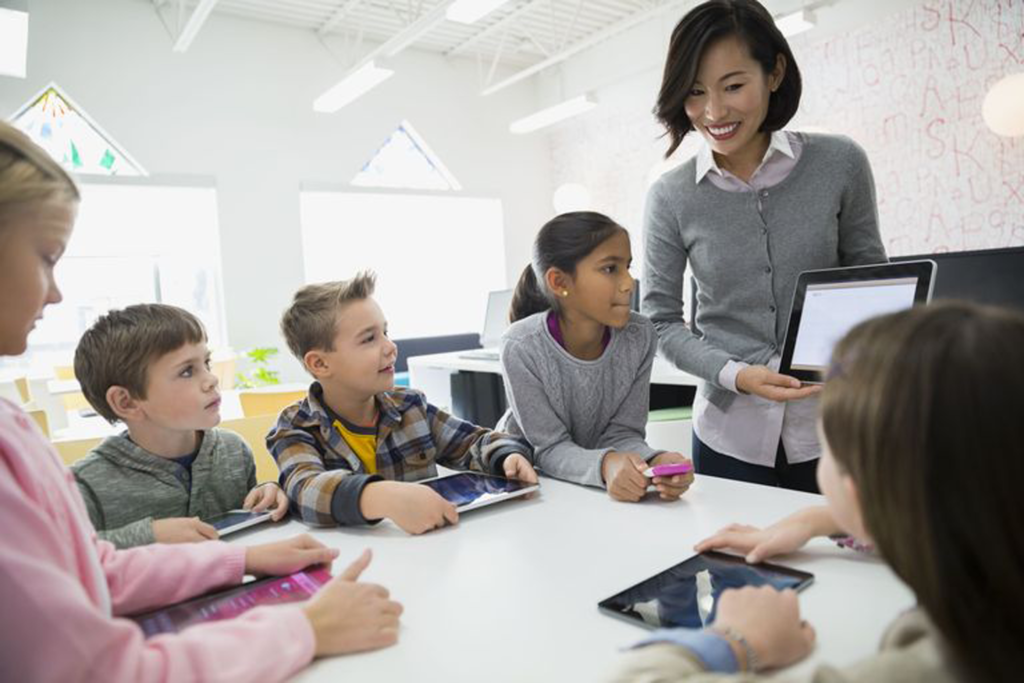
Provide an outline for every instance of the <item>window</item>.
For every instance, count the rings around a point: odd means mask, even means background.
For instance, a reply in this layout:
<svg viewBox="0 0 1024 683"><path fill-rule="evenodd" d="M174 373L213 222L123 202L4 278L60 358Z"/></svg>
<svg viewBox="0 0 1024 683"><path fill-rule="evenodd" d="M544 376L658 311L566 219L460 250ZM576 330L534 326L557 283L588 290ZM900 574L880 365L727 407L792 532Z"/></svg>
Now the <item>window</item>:
<svg viewBox="0 0 1024 683"><path fill-rule="evenodd" d="M408 122L403 122L387 139L352 181L353 185L363 187L394 188L428 190L458 190L462 187Z"/></svg>
<svg viewBox="0 0 1024 683"><path fill-rule="evenodd" d="M475 332L482 330L488 291L506 288L501 202L495 199L403 194L388 192L305 192L301 196L301 219L306 281L310 283L351 278L359 270L370 269L379 275L376 297L389 321L389 332L393 339Z"/></svg>
<svg viewBox="0 0 1024 683"><path fill-rule="evenodd" d="M81 183L83 199L68 250L57 266L56 278L65 300L48 308L30 337L28 351L22 357L3 361L3 365L48 372L55 366L69 363L81 334L104 312L136 303L161 302L183 307L204 321L212 348L226 345L220 278L220 254L215 190L211 187L181 187L108 183Z"/></svg>
<svg viewBox="0 0 1024 683"><path fill-rule="evenodd" d="M24 132L67 169L79 175L134 176L147 175L140 165L136 162L54 84L50 84L42 92L26 103L9 121Z"/></svg>

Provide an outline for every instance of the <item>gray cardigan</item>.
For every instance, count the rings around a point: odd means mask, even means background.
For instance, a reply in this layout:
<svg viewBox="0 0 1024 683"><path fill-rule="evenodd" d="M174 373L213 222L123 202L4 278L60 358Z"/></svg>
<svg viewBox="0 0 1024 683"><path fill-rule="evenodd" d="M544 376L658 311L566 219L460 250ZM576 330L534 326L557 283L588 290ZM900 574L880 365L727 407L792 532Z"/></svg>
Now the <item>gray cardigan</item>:
<svg viewBox="0 0 1024 683"><path fill-rule="evenodd" d="M695 160L688 161L660 178L649 191L645 213L645 264L643 280L643 309L659 331L662 353L679 368L706 380L701 389L707 400L725 411L736 395L718 385L718 375L729 359L762 365L781 353L797 278L801 271L887 261L879 232L874 186L870 166L862 147L843 136L800 134L804 145L798 164L783 181L765 191L736 193L724 191L709 182L695 183ZM694 335L683 320L682 288L687 264L697 282L696 322L701 336Z"/></svg>
<svg viewBox="0 0 1024 683"><path fill-rule="evenodd" d="M91 520L101 539L110 541L120 549L155 542L152 529L152 520L175 517L197 517L204 519L242 506L247 493L256 486L255 462L250 448L240 436L228 430L214 429L206 432L191 469L191 488L187 483L188 473L177 463L144 450L131 441L127 432L106 438L84 458L71 467Z"/></svg>
<svg viewBox="0 0 1024 683"><path fill-rule="evenodd" d="M634 452L649 460L660 452L644 442L649 403L649 383L658 337L649 320L634 312L623 330L613 330L609 344L600 358L589 362L575 358L557 343L546 327L547 310L516 322L504 333L501 354L506 392L510 408L496 429L528 439L534 449L534 459L539 469L554 477L597 487L605 486L600 472L604 456L609 451Z"/></svg>

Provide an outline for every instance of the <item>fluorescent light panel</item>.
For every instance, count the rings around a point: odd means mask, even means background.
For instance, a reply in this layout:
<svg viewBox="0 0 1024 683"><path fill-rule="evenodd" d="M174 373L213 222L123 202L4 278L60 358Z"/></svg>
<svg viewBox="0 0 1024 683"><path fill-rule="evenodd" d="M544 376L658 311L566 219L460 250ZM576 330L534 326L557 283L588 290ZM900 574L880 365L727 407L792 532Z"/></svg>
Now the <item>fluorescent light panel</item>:
<svg viewBox="0 0 1024 683"><path fill-rule="evenodd" d="M0 75L26 78L27 68L28 28L29 16L27 12L4 8L0 8Z"/></svg>
<svg viewBox="0 0 1024 683"><path fill-rule="evenodd" d="M448 7L446 11L446 19L465 24L471 24L481 19L497 8L505 4L509 0L456 0L453 4Z"/></svg>
<svg viewBox="0 0 1024 683"><path fill-rule="evenodd" d="M816 24L814 16L810 10L802 9L801 11L778 17L775 21L776 26L785 37L790 37L814 28Z"/></svg>
<svg viewBox="0 0 1024 683"><path fill-rule="evenodd" d="M584 94L545 109L513 122L509 128L510 132L517 134L529 133L588 111L596 106L596 101L588 95Z"/></svg>
<svg viewBox="0 0 1024 683"><path fill-rule="evenodd" d="M394 70L376 65L374 61L370 61L344 78L315 100L313 104L314 111L329 113L335 112L357 99L373 88L389 78L394 74Z"/></svg>

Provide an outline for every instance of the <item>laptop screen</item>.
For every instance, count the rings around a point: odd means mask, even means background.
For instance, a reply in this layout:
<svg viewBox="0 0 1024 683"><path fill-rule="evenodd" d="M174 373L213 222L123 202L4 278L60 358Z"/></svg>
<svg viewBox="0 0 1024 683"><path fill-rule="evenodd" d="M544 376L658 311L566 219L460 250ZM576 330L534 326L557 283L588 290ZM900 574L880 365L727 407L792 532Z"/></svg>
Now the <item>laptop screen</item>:
<svg viewBox="0 0 1024 683"><path fill-rule="evenodd" d="M513 289L491 291L489 294L483 329L480 338L481 347L490 348L499 346L502 335L509 325L509 311L513 294Z"/></svg>

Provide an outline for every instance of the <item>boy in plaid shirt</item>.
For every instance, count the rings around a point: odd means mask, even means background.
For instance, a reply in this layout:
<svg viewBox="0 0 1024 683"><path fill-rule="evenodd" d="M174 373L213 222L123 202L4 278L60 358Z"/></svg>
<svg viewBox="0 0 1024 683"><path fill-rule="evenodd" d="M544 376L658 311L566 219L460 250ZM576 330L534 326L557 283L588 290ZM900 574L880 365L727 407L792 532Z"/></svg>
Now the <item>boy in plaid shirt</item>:
<svg viewBox="0 0 1024 683"><path fill-rule="evenodd" d="M388 518L408 533L419 534L459 519L454 506L428 487L411 483L437 475L436 462L452 468L488 472L535 483L538 477L531 464L532 448L526 441L465 422L431 405L420 391L394 387L395 344L388 338L385 316L372 296L376 279L372 274L362 273L350 280L310 285L299 290L281 320L282 332L291 350L315 379L306 398L284 409L266 442L280 469L280 483L305 522L321 525L357 525Z"/></svg>

